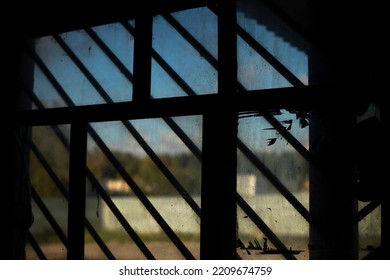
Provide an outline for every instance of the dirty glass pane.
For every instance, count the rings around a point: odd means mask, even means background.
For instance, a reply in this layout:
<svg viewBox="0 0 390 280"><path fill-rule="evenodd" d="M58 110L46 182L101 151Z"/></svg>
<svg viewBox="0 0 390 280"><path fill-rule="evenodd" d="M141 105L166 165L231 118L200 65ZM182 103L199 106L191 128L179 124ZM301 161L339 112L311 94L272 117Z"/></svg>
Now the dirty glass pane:
<svg viewBox="0 0 390 280"><path fill-rule="evenodd" d="M49 211L65 238L67 233L67 223L68 203L66 197L68 189L69 157L68 151L51 127L44 126L32 127L31 134L32 140L29 165L30 173L31 190L33 199L32 208L34 218L34 222L30 228L31 233L48 259L66 259L67 250L64 244L58 235L54 230L52 225L48 222L50 218L44 215L45 210ZM69 137L69 126L63 125L58 127L58 131L63 134L65 138ZM37 258L31 247L27 245L26 250L27 258Z"/></svg>
<svg viewBox="0 0 390 280"><path fill-rule="evenodd" d="M358 223L359 239L359 259L370 258L375 259L375 249L379 248L381 244L381 206L379 206ZM369 203L359 201L358 205L359 211Z"/></svg>
<svg viewBox="0 0 390 280"><path fill-rule="evenodd" d="M265 51L273 56L279 62L303 84L308 85L308 44L281 20L259 1L251 0L237 1L237 23L257 42L258 42ZM239 80L247 89L257 89L281 87L291 86L291 84L284 78L282 74L277 72L275 67L264 53L260 53L255 48L248 45L239 32L238 39L238 72Z"/></svg>
<svg viewBox="0 0 390 280"><path fill-rule="evenodd" d="M185 11L177 12L171 14L177 22L185 28L212 56L212 57L217 58L218 54L218 39L216 35L217 34L218 22L217 24L218 19L217 15L209 9L204 7L200 7L202 8L190 9ZM198 19L195 21L192 19Z"/></svg>
<svg viewBox="0 0 390 280"><path fill-rule="evenodd" d="M239 143L237 157L237 190L241 197L267 226L272 233L281 241L294 257L298 259L308 259L309 257L307 245L309 241L309 225L296 208L280 191L280 187L289 191L305 209L309 209L308 163L262 116L240 118L238 132ZM242 241L242 246L238 248L238 252L243 259L284 259L285 257L278 247L273 242L273 237L263 228L254 222L245 210L239 207L237 216L238 228L238 238ZM300 128L298 124L291 123L291 130L295 130L294 134L298 137L297 140L302 143L307 140L307 130ZM291 119L291 113L282 110L278 118L282 120ZM284 128L289 128L290 123L282 123Z"/></svg>
<svg viewBox="0 0 390 280"><path fill-rule="evenodd" d="M245 42L240 38L238 38L237 58L238 62L238 80L243 87L247 90L265 89L274 88L287 87L292 85L277 71L259 54L255 51Z"/></svg>
<svg viewBox="0 0 390 280"><path fill-rule="evenodd" d="M110 24L96 27L89 30L80 30L28 40L22 53L22 61L23 69L21 78L24 86L33 91L44 105L48 108L96 104L102 104L108 102L130 101L132 97L132 86L131 77L125 75L112 60L116 60L132 73L132 62L134 41L131 35L119 24ZM112 57L109 57L108 52L113 53Z"/></svg>
<svg viewBox="0 0 390 280"><path fill-rule="evenodd" d="M155 16L153 23L153 49L170 67L180 78L186 85L190 87L192 92L198 94L217 93L217 72L209 62L203 57L201 53L190 44L183 36L177 28L172 25L165 16ZM179 25L183 24L187 27L191 26L190 32L196 34L197 38L203 37L203 44L205 39L211 38L210 44L205 44L211 49L215 49L215 42L217 35L215 21L215 17L206 8L186 10L174 14L174 18L180 20ZM182 92L168 86L159 74L159 70L154 62L152 65L152 95L157 98L178 96L182 95ZM192 20L196 17L196 21ZM196 36L191 34L192 37Z"/></svg>
<svg viewBox="0 0 390 280"><path fill-rule="evenodd" d="M188 139L193 139L198 141L201 134L200 118L194 117L184 117L174 119L176 126L161 119L154 119L120 122L111 122L95 123L91 125L96 134L90 133L88 144L88 168L126 220L143 242L154 257L158 259L185 259L156 219L150 212L149 202L168 225L180 239L194 257L199 258L199 243L200 223L198 215L195 211L200 205L200 162L177 135L178 130L188 133ZM92 191L88 193L87 205L89 217L95 221L99 232L116 258L121 259L146 259L145 255L124 229L108 204L102 198ZM195 210L188 203L179 192L184 191L193 202ZM96 245L90 245L89 256L102 257L102 253L92 252ZM106 146L110 151L103 152ZM141 198L137 192L142 191ZM145 206L144 198L148 201Z"/></svg>

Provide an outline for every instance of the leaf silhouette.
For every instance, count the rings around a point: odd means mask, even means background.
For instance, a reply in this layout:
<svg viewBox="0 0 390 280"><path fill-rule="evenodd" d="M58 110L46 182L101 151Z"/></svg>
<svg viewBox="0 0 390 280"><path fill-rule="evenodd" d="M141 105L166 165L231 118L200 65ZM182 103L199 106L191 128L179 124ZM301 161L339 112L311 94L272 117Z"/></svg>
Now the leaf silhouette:
<svg viewBox="0 0 390 280"><path fill-rule="evenodd" d="M267 139L268 141L268 146L270 146L274 144L276 142L277 138L271 138Z"/></svg>
<svg viewBox="0 0 390 280"><path fill-rule="evenodd" d="M285 129L290 130L291 130L293 120L291 119L287 120L282 121L282 123L287 124L288 124L288 127Z"/></svg>

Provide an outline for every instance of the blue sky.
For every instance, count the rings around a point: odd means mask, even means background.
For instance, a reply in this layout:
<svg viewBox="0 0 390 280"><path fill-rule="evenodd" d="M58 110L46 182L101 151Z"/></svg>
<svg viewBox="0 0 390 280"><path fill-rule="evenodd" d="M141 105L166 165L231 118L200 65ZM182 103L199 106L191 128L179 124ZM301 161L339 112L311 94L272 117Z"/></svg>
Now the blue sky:
<svg viewBox="0 0 390 280"><path fill-rule="evenodd" d="M217 71L188 44L169 24L163 17L157 15L154 19L153 40L153 47L197 94L210 94L217 92ZM85 31L75 31L59 35L93 75L99 83L115 102L132 100L132 85L92 40ZM36 51L75 104L80 105L105 103L104 101L53 37L44 37L36 40ZM256 21L246 17L244 13L238 12L237 16L239 24L257 40L305 84L307 84L308 62L307 55ZM238 79L243 86L250 90L291 86L280 74L240 38L238 38ZM208 8L201 8L172 14L213 56L217 58L217 18ZM156 151L172 153L188 150L161 119L154 120L137 120L131 122ZM94 31L116 55L125 66L132 72L134 39L121 24L110 24L93 28ZM254 149L271 149L292 148L284 141L277 141L274 146L267 147L267 139L277 136L274 130L265 130L270 126L260 117L252 117L239 120L239 137ZM93 124L102 137L111 148L131 151L141 155L141 149L131 138L120 122ZM153 59L152 64L152 96L156 98L186 95ZM48 107L66 106L37 66L35 70L34 90L41 100ZM197 116L174 118L197 145L201 148L201 117ZM307 146L307 129L299 129L298 122L294 120L291 132ZM296 117L286 112L279 119L284 120Z"/></svg>

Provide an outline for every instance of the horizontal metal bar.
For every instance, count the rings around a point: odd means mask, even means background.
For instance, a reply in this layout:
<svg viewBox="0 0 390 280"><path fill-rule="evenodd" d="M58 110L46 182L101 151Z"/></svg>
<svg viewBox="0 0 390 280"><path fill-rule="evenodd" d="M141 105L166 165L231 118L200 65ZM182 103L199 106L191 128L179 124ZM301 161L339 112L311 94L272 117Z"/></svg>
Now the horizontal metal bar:
<svg viewBox="0 0 390 280"><path fill-rule="evenodd" d="M107 104L87 105L74 107L54 108L40 110L20 111L9 114L14 126L29 126L59 124L67 124L77 120L88 122L103 122L112 121L180 116L201 115L206 112L219 111L223 115L225 111L245 112L246 111L257 111L260 113L275 109L298 110L307 110L314 111L323 108L333 107L336 99L340 106L344 104L346 109L353 106L354 102L358 102L359 96L353 101L346 101L337 96L329 89L319 86L307 86L301 87L282 88L261 90L256 90L244 92L234 95L220 95L214 94L168 98L154 99L141 102L122 102ZM227 106L220 106L222 104Z"/></svg>
<svg viewBox="0 0 390 280"><path fill-rule="evenodd" d="M93 13L90 12L90 6L86 9L81 9L71 5L62 5L62 13L58 15L56 7L45 7L35 4L24 8L30 12L23 14L23 18L17 19L27 23L20 28L15 26L14 32L17 39L30 38L44 36L77 30L88 27L108 24L120 21L133 19L141 13L148 12L153 15L170 13L188 9L196 8L214 4L215 0L162 0L154 1L144 2L144 5L138 5L132 2L131 8L124 2L118 5L111 5L95 3ZM36 20L38 18L41 20Z"/></svg>

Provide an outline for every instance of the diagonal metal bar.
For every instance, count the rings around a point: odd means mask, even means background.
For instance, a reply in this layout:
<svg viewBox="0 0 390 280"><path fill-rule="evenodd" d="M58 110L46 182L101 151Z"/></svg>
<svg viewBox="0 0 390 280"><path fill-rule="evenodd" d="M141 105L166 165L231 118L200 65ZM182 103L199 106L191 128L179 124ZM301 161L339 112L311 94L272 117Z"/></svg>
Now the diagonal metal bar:
<svg viewBox="0 0 390 280"><path fill-rule="evenodd" d="M38 194L35 190L33 186L32 185L31 192L32 197L38 206L57 235L66 248L67 246L67 238L65 234L52 215Z"/></svg>
<svg viewBox="0 0 390 280"><path fill-rule="evenodd" d="M175 19L172 15L166 14L167 15L163 15L163 17L180 35L204 58L216 69L217 69L218 62L216 58L198 41Z"/></svg>
<svg viewBox="0 0 390 280"><path fill-rule="evenodd" d="M378 207L382 204L381 203L380 201L372 201L364 207L357 213L355 215L352 220L352 224L356 224L358 223L367 216Z"/></svg>
<svg viewBox="0 0 390 280"><path fill-rule="evenodd" d="M176 178L165 165L158 156L151 148L142 137L131 123L130 121L122 121L122 123L125 127L136 140L161 171L171 183L189 205L198 216L200 215L200 209L197 204L180 183ZM58 35L54 35L54 37L67 54L77 66L96 89L102 97L107 103L113 103L113 100L111 98L100 85L98 82L89 71L78 58L65 42Z"/></svg>
<svg viewBox="0 0 390 280"><path fill-rule="evenodd" d="M291 260L295 260L296 258L291 254L285 253L289 251L283 243L273 232L266 224L250 206L238 193L237 195L237 202L238 204L241 208L255 224L269 239L277 248L278 249L283 251L284 253L283 254L286 259Z"/></svg>
<svg viewBox="0 0 390 280"><path fill-rule="evenodd" d="M85 30L86 32L93 40L105 54L114 64L127 79L132 83L133 83L133 76L126 66L121 62L118 58L97 34L94 30L90 28L86 28Z"/></svg>
<svg viewBox="0 0 390 280"><path fill-rule="evenodd" d="M165 121L168 125L178 136L182 141L189 149L195 156L195 157L201 161L202 157L202 153L200 149L198 147L190 138L187 134L183 132L176 122L175 122L170 118L164 118Z"/></svg>
<svg viewBox="0 0 390 280"><path fill-rule="evenodd" d="M87 168L87 177L90 181L93 187L94 187L123 227L145 256L149 259L156 259L146 246L141 239L127 221L120 211L113 202L108 195L104 189L90 170L91 169ZM86 221L88 230L91 234L95 240L109 259L115 259L115 258L107 247L104 242L97 233L93 230L89 229L89 223L90 222ZM69 151L69 142L67 138L59 128L57 125L50 126L68 151ZM66 197L68 196L66 190L45 160L42 162L47 166L46 170L51 174L56 182L60 182L56 186L61 190L62 194ZM28 95L39 109L43 109L45 107L43 105L36 96L31 90L27 89Z"/></svg>
<svg viewBox="0 0 390 280"><path fill-rule="evenodd" d="M276 188L286 199L300 214L307 221L311 224L315 225L316 224L308 210L300 203L297 199L284 185L264 164L240 139L238 142L238 147L247 157L252 163Z"/></svg>
<svg viewBox="0 0 390 280"><path fill-rule="evenodd" d="M306 28L305 28L295 20L285 11L281 8L275 2L271 0L256 0L261 3L266 7L288 26L295 32L310 44L314 45L317 48L323 52L328 53L329 51L329 44L322 41L319 37L312 33Z"/></svg>
<svg viewBox="0 0 390 280"><path fill-rule="evenodd" d="M138 186L128 174L120 163L104 143L102 140L92 127L93 126L88 125L88 131L89 133L105 154L124 179L146 208L167 235L176 246L183 255L185 257L188 259L196 259L192 254L170 227L148 199ZM67 104L69 106L74 106L73 102L68 96L64 90L37 54L26 45L28 52L38 65L55 88L57 91Z"/></svg>
<svg viewBox="0 0 390 280"><path fill-rule="evenodd" d="M290 83L294 86L305 86L303 82L302 82L286 67L267 50L256 40L246 31L239 25L237 23L237 32L240 37L251 47L266 60L269 64L273 66L276 71L280 74Z"/></svg>
<svg viewBox="0 0 390 280"><path fill-rule="evenodd" d="M310 152L303 146L301 142L294 137L274 116L270 115L265 115L264 117L266 121L276 129L280 135L284 137L288 142L291 145L295 148L302 157L306 159L308 163L313 164L314 164L314 162Z"/></svg>
<svg viewBox="0 0 390 280"><path fill-rule="evenodd" d="M30 231L28 231L27 236L27 238L30 244L36 253L40 260L47 260L47 258L43 252L39 245Z"/></svg>
<svg viewBox="0 0 390 280"><path fill-rule="evenodd" d="M29 45L25 44L24 49L27 53L35 62L43 73L47 78L53 86L54 88L67 105L68 106L76 106L75 104L70 98L59 83L51 72L47 67L40 57L38 55Z"/></svg>
<svg viewBox="0 0 390 280"><path fill-rule="evenodd" d="M183 255L185 257L188 259L195 259L194 257L188 249L182 242L179 238L166 222L157 210L142 191L136 183L127 172L98 135L95 130L90 127L89 132L91 136L99 147L103 152L107 158L115 168L136 195L140 200L145 207L167 235L172 241Z"/></svg>
<svg viewBox="0 0 390 280"><path fill-rule="evenodd" d="M114 215L128 234L136 244L141 251L147 259L151 260L155 260L155 258L142 240L135 231L130 225L115 204L111 199L104 189L93 174L88 168L87 171L87 176L90 181L92 185L97 191Z"/></svg>

